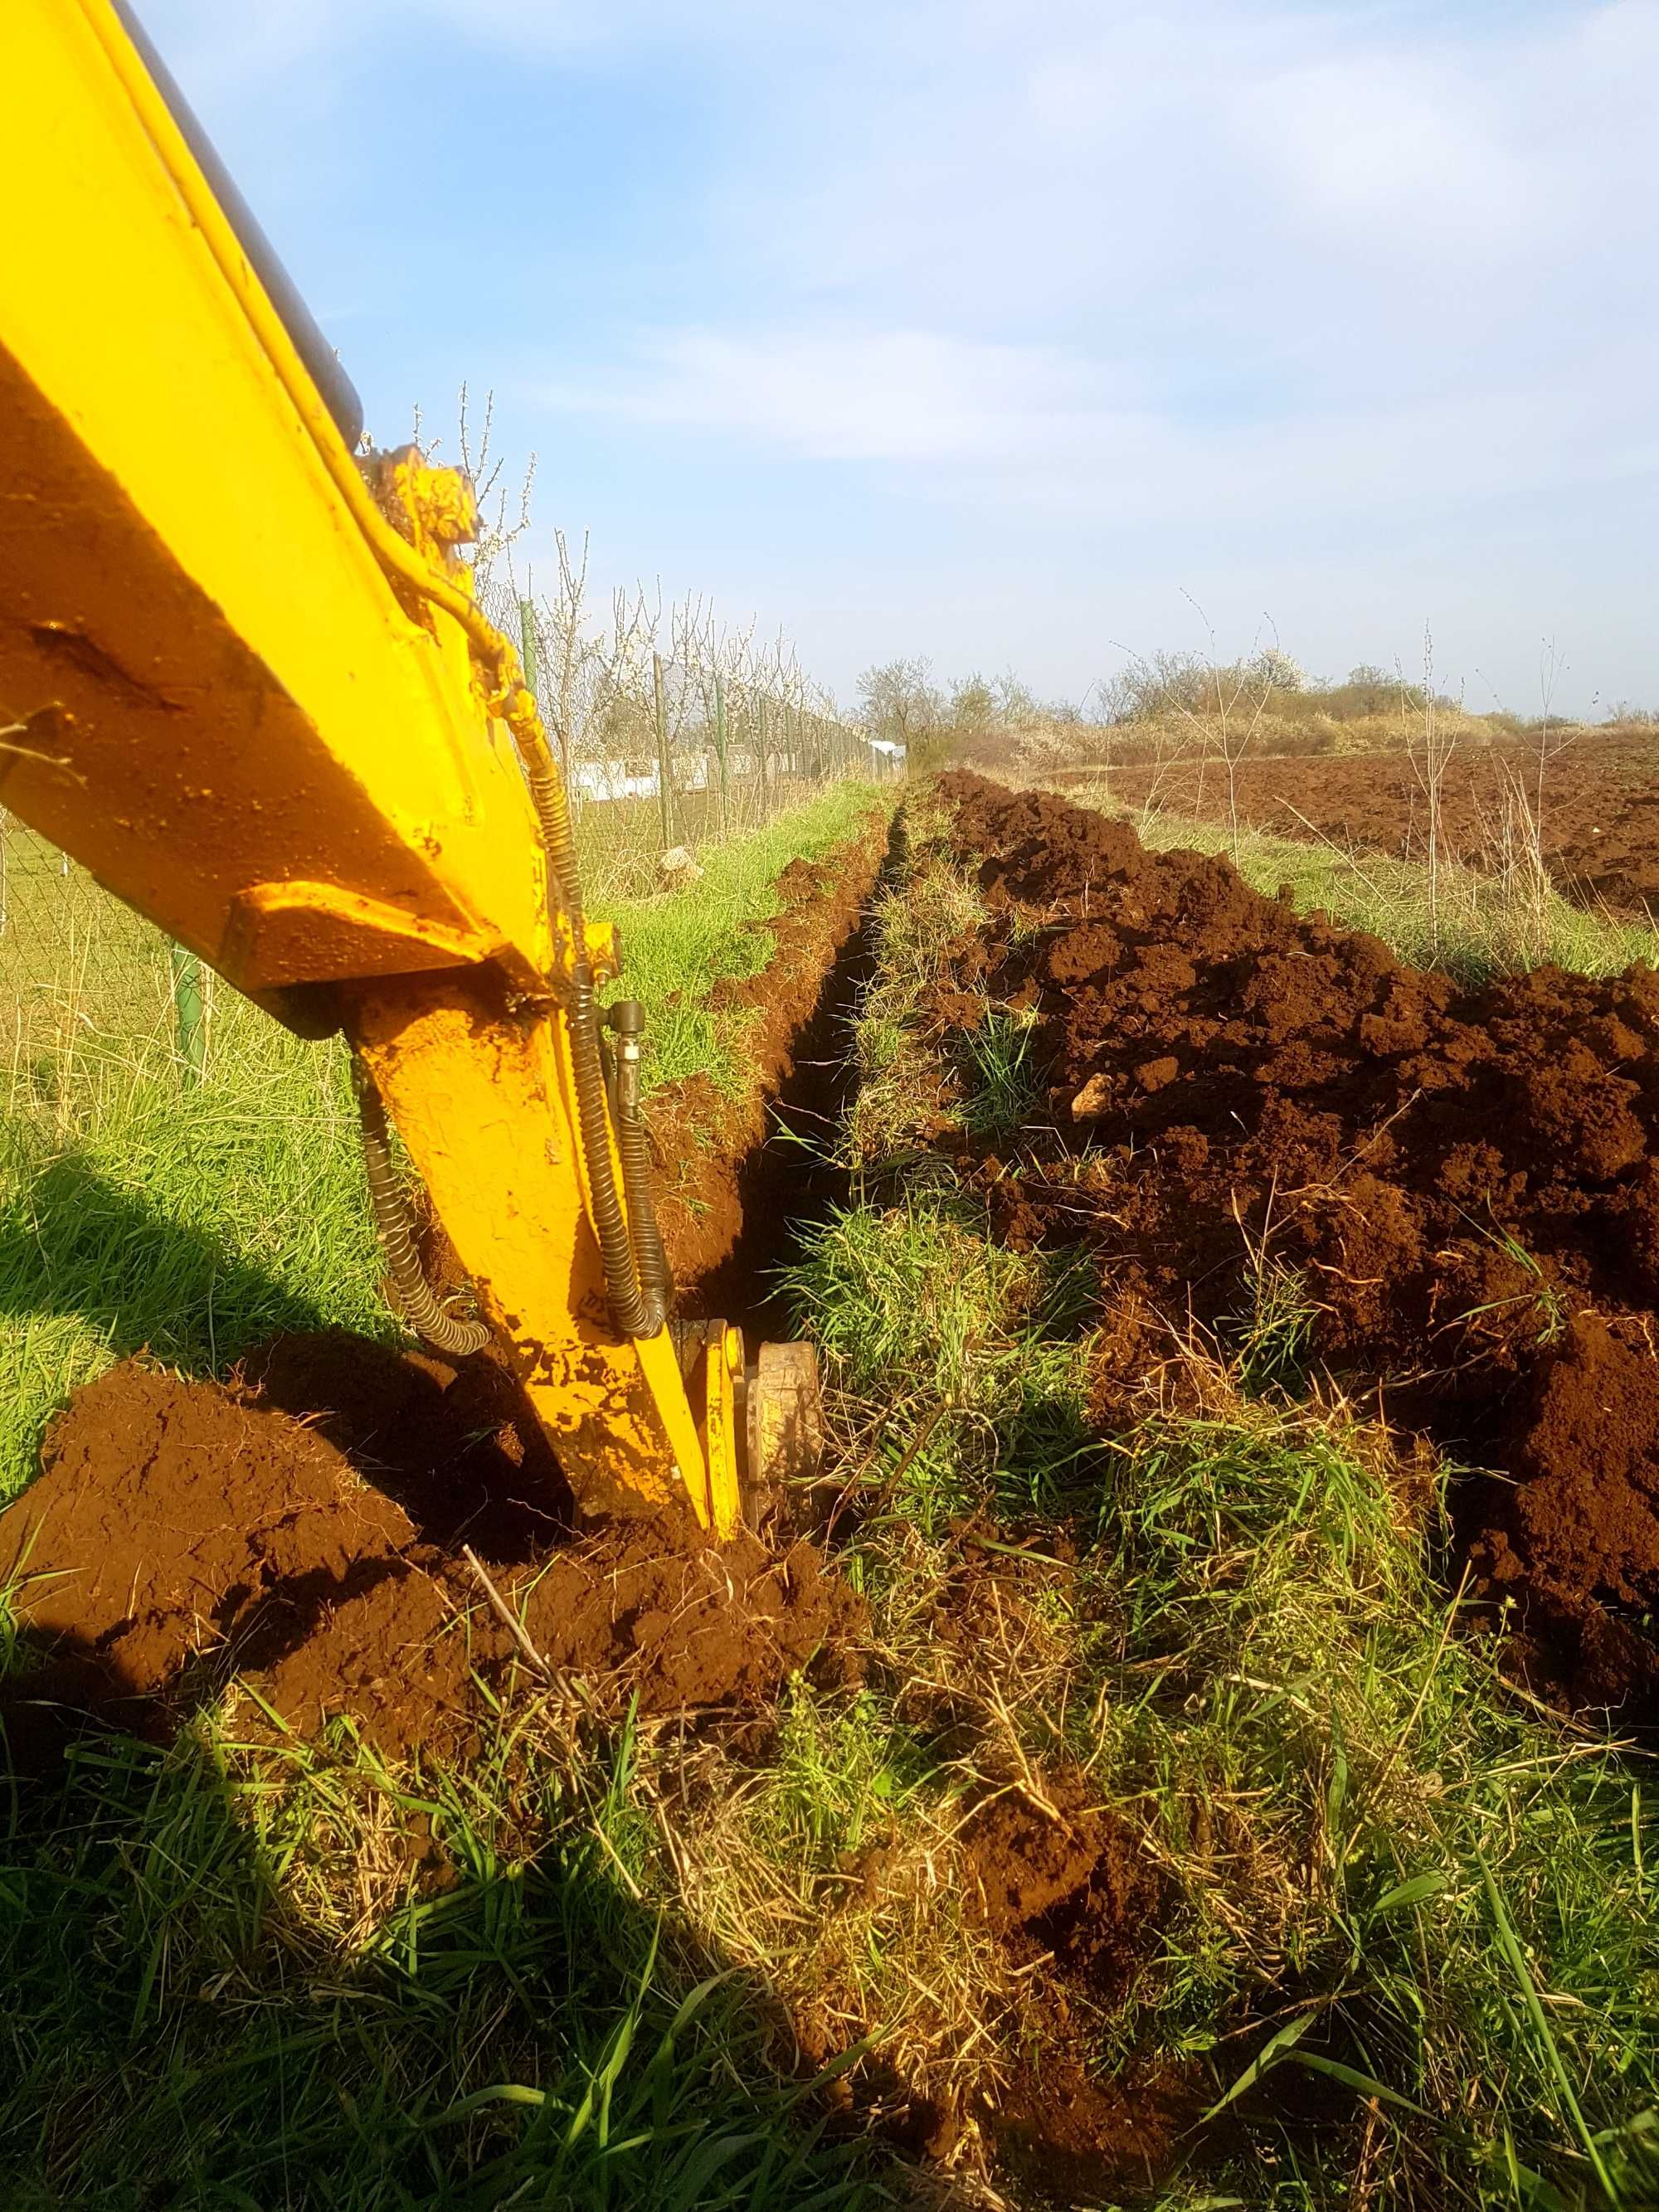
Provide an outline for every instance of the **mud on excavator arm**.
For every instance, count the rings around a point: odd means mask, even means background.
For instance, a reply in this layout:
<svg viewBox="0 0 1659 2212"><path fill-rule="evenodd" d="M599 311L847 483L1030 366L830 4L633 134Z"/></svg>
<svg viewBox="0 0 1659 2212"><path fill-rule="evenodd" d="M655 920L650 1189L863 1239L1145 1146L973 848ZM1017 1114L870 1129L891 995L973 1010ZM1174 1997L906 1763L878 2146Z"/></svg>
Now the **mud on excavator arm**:
<svg viewBox="0 0 1659 2212"><path fill-rule="evenodd" d="M559 771L510 648L480 615L458 550L475 525L470 487L415 452L356 458L244 242L214 191L181 119L112 0L10 0L0 24L0 126L17 176L28 179L0 236L0 800L277 1018L310 1036L344 1029L367 1074L371 1111L384 1103L585 1510L635 1510L687 1499L703 1527L725 1534L739 1517L740 1338L715 1328L689 1393L653 1266L641 1135L605 1079L592 985L616 964L610 932L585 924Z"/></svg>

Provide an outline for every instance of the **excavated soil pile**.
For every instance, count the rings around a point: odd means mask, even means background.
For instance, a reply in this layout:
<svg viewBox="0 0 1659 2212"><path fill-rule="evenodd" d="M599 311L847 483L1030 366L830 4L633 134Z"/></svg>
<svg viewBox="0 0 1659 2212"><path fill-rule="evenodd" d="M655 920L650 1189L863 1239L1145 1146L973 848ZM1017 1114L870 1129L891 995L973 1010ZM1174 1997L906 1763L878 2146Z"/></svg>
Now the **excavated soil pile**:
<svg viewBox="0 0 1659 2212"><path fill-rule="evenodd" d="M1659 781L1651 738L1592 735L1579 738L1548 769L1544 811L1544 859L1553 876L1568 895L1620 908L1659 909ZM1235 795L1240 819L1253 827L1297 839L1310 832L1382 853L1421 856L1426 830L1424 798L1411 760L1401 753L1356 753L1328 757L1247 756L1238 765ZM1535 789L1537 756L1524 746L1496 745L1454 752L1442 790L1442 833L1449 850L1479 868L1502 846L1506 788ZM1226 778L1216 764L1188 760L1160 766L1127 766L1111 770L1112 793L1121 803L1213 820L1227 819Z"/></svg>
<svg viewBox="0 0 1659 2212"><path fill-rule="evenodd" d="M764 1216L780 1218L784 1197L795 1213L811 1151L791 1142L781 1161L767 1143L769 1109L779 1102L809 1146L827 1138L835 1127L836 1085L848 1056L836 1035L856 991L863 914L887 857L890 827L885 810L857 838L823 861L793 861L778 879L781 911L763 926L774 946L761 973L719 984L706 1003L717 1019L736 1022L743 1083L732 1094L701 1074L652 1097L648 1105L659 1173L659 1224L678 1285L703 1309L737 1318L749 1286L734 1279L753 1267L739 1244L753 1243L756 1223ZM762 1252L756 1258L762 1267L775 1255Z"/></svg>
<svg viewBox="0 0 1659 2212"><path fill-rule="evenodd" d="M383 1751L464 1753L476 1737L485 1698L523 1658L457 1546L470 1543L554 1677L580 1676L602 1706L618 1708L635 1695L642 1712L741 1707L772 1698L787 1674L809 1664L846 1672L836 1650L857 1631L859 1602L804 1544L778 1559L750 1537L713 1550L660 1523L619 1523L594 1537L563 1537L534 1458L521 1444L527 1421L499 1370L403 1358L353 1338L329 1335L279 1340L240 1389L184 1381L130 1360L84 1389L47 1432L40 1479L0 1516L0 1583L21 1577L16 1611L39 1662L6 1685L5 1720L14 1747L54 1741L68 1717L88 1710L129 1727L156 1730L240 1671L283 1719L303 1732L344 1713ZM328 1409L313 1424L281 1410L294 1401Z"/></svg>
<svg viewBox="0 0 1659 2212"><path fill-rule="evenodd" d="M1145 852L1129 828L1043 793L1018 793L963 773L944 779L961 855L974 860L1000 927L963 952L957 977L1038 1009L1037 1051L1050 1087L1016 1165L987 1157L977 1170L1003 1231L1015 1243L1090 1243L1101 1253L1114 1322L1098 1385L1106 1419L1167 1348L1169 1321L1243 1330L1263 1291L1298 1285L1310 1304L1313 1355L1465 1459L1516 1478L1465 1489L1474 1557L1488 1594L1514 1595L1577 1699L1600 1705L1659 1691L1659 1664L1644 1620L1659 1594L1659 975L1642 965L1605 981L1547 969L1471 992L1400 963L1382 944L1258 895L1220 858ZM941 995L942 1019L963 1019L963 993Z"/></svg>

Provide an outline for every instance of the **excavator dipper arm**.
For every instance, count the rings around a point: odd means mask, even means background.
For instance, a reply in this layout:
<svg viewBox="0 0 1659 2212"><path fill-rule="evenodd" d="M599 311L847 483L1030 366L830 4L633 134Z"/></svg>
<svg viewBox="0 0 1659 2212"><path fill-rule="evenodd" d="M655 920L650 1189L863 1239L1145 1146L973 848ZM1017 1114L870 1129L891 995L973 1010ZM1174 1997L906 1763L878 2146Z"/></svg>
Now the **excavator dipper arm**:
<svg viewBox="0 0 1659 2212"><path fill-rule="evenodd" d="M641 1198L602 1071L592 986L617 963L610 932L585 923L557 769L510 649L479 613L458 549L475 526L471 488L416 453L354 456L176 116L112 0L10 0L0 18L0 124L16 173L31 180L0 233L0 799L276 1017L308 1035L344 1029L586 1510L643 1510L682 1499L717 1534L739 1518L732 1387L742 1351L729 1330L707 1352L693 1405L662 1304L637 1264Z"/></svg>

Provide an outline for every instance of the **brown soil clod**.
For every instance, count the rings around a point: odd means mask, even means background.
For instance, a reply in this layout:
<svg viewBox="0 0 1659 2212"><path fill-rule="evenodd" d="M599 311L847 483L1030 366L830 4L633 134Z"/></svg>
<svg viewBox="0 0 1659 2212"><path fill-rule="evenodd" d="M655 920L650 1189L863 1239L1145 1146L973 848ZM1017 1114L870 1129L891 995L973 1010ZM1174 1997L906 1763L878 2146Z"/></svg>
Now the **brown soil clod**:
<svg viewBox="0 0 1659 2212"><path fill-rule="evenodd" d="M1144 1326L1108 1331L1096 1383L1103 1419L1127 1409L1170 1326L1245 1328L1267 1280L1295 1296L1313 1358L1496 1480L1461 1494L1486 1597L1513 1599L1554 1635L1567 1619L1594 1664L1572 1694L1613 1705L1652 1684L1650 1642L1635 1618L1659 1597L1659 974L1642 965L1603 980L1546 968L1472 990L1401 963L1379 942L1255 893L1222 858L1145 851L1125 823L960 773L943 779L959 854L974 861L994 915L988 981L999 996L1039 991L1038 1048L1051 1081L1047 1113L1027 1119L1017 1161L981 1152L977 1174L995 1221L1012 1243L1092 1244L1114 1312L1144 1314Z"/></svg>
<svg viewBox="0 0 1659 2212"><path fill-rule="evenodd" d="M970 1904L1024 1974L1028 2037L1034 2060L980 2115L1001 2168L1044 2189L1091 2195L1110 2177L1149 2179L1168 2163L1174 2132L1193 2112L1190 2087L1174 2079L1102 2076L1090 2064L1090 2021L1118 2000L1157 1947L1163 1917L1160 1882L1127 1821L1091 1801L1085 1776L1066 1771L1038 1777L1040 1790L1012 1787L993 1794L964 1827Z"/></svg>
<svg viewBox="0 0 1659 2212"><path fill-rule="evenodd" d="M1087 1802L1086 1784L1074 1777L1066 1785L1046 1781L1042 1802L1018 1787L998 1793L972 1818L964 1833L974 1899L984 1924L1031 1957L1052 1954L1062 1973L1086 1981L1097 1993L1121 1990L1157 1935L1159 1887L1132 1830L1120 1817Z"/></svg>
<svg viewBox="0 0 1659 2212"><path fill-rule="evenodd" d="M485 1698L520 1661L513 1641L453 1552L427 1540L405 1505L353 1465L325 1431L358 1435L371 1407L380 1464L432 1523L428 1501L408 1476L430 1468L432 1436L443 1434L442 1386L418 1357L401 1394L380 1348L334 1336L275 1346L253 1368L283 1377L366 1378L350 1415L295 1421L257 1390L181 1381L137 1361L124 1362L84 1389L48 1431L40 1478L0 1516L0 1582L15 1582L18 1621L42 1660L7 1685L7 1724L48 1742L65 1716L88 1711L131 1727L158 1729L234 1672L244 1674L282 1721L305 1733L343 1713L382 1751L459 1753L477 1736ZM557 1675L580 1679L601 1710L740 1710L773 1698L787 1674L808 1665L855 1669L860 1602L805 1544L776 1559L750 1536L714 1548L659 1522L620 1522L592 1536L548 1543L553 1517L523 1505L514 1545L501 1542L509 1521L498 1499L492 1580Z"/></svg>

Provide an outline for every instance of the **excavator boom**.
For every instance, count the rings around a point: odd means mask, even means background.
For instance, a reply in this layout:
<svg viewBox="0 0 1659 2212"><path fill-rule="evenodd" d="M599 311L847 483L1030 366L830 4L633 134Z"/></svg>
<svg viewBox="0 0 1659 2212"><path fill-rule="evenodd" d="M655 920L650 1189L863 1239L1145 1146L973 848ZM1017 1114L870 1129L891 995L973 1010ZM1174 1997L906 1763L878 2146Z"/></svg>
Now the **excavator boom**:
<svg viewBox="0 0 1659 2212"><path fill-rule="evenodd" d="M10 0L0 21L0 125L17 173L31 179L0 237L0 800L277 1018L310 1036L344 1030L356 1052L368 1113L389 1110L498 1341L508 1352L584 1509L607 1512L688 1501L704 1527L726 1534L739 1516L733 1388L743 1370L735 1331L707 1346L690 1396L653 1259L639 1127L600 1047L593 984L617 964L610 932L585 923L558 769L509 647L479 614L459 551L475 526L469 485L410 449L358 458L219 196L195 145L112 0Z"/></svg>

